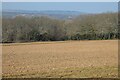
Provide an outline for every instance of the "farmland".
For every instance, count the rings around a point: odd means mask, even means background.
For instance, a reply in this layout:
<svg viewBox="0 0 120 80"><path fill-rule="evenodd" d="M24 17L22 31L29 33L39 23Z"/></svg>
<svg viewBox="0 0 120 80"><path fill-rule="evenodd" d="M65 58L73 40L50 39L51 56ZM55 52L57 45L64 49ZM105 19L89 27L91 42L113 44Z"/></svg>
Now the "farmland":
<svg viewBox="0 0 120 80"><path fill-rule="evenodd" d="M39 42L23 43L19 43L3 44L2 48L3 52L2 57L2 65L3 77L31 77L50 78L48 77L58 78L63 77L70 78L97 77L117 77L118 75L118 68L117 70L118 64L118 41L116 40L86 40L84 41L63 41Z"/></svg>

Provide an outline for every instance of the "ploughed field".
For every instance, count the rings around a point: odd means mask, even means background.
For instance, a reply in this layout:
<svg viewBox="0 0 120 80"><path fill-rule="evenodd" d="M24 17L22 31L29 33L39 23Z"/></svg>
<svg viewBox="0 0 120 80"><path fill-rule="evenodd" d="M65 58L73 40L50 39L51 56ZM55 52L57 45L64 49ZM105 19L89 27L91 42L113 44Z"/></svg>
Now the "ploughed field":
<svg viewBox="0 0 120 80"><path fill-rule="evenodd" d="M116 40L92 40L88 41L70 41L42 42L21 43L3 44L2 47L3 52L2 55L2 76L5 77L14 77L27 78L31 77L48 78L86 78L97 77L95 78L102 77L117 77L118 75L118 41Z"/></svg>

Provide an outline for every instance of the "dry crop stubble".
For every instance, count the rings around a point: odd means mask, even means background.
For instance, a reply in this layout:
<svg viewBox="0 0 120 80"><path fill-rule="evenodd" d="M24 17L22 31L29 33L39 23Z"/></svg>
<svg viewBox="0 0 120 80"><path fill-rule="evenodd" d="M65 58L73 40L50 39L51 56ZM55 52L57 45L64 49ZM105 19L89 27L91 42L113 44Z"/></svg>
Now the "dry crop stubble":
<svg viewBox="0 0 120 80"><path fill-rule="evenodd" d="M3 45L3 55L2 53L3 62L2 67L3 65L3 77L65 77L69 78L87 77L117 77L118 71L117 67L118 63L118 41L116 40L93 40L89 41L71 41L51 42L42 42L24 43L4 44Z"/></svg>

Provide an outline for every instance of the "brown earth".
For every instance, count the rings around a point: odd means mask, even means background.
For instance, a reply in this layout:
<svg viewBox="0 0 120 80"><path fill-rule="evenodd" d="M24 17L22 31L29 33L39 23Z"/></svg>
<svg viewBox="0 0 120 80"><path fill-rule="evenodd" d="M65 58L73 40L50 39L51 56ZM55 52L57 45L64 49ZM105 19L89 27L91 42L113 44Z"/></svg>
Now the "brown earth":
<svg viewBox="0 0 120 80"><path fill-rule="evenodd" d="M40 42L26 43L22 43L4 44L2 47L3 52L2 57L2 67L3 77L70 77L95 77L117 77L118 71L117 67L118 63L118 41L116 40L95 40L91 41L70 41L50 42Z"/></svg>

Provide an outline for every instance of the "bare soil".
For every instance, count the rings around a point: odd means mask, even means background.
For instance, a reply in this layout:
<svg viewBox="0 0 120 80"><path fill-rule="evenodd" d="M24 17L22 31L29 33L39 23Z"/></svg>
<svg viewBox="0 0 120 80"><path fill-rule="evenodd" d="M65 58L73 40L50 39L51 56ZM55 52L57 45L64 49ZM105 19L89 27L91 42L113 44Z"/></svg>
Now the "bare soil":
<svg viewBox="0 0 120 80"><path fill-rule="evenodd" d="M40 77L44 78L49 77L53 77L60 78L58 77L76 78L81 77L79 78L86 77L117 77L118 71L117 66L118 68L118 41L116 40L92 40L90 41L68 41L48 42L41 42L23 43L3 44L2 47L3 52L2 55L2 67L3 77Z"/></svg>

